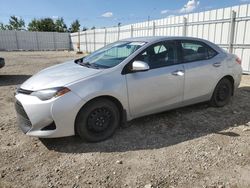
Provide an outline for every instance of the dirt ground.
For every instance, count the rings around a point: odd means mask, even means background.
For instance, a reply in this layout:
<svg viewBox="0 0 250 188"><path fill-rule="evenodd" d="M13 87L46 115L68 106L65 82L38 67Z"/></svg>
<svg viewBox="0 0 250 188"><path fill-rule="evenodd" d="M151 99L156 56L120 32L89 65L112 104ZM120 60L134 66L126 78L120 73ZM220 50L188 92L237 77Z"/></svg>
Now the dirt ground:
<svg viewBox="0 0 250 188"><path fill-rule="evenodd" d="M223 108L213 108L205 104L200 104L145 117L130 122L128 128L120 128L112 138L104 142L92 144L84 143L77 137L54 139L41 139L25 136L17 127L15 111L13 102L15 87L23 82L35 73L44 68L77 57L73 52L0 52L0 56L6 58L6 67L0 70L0 187L106 187L180 187L191 188L195 187L220 188L245 188L250 187L250 76L243 76L242 84L229 105Z"/></svg>

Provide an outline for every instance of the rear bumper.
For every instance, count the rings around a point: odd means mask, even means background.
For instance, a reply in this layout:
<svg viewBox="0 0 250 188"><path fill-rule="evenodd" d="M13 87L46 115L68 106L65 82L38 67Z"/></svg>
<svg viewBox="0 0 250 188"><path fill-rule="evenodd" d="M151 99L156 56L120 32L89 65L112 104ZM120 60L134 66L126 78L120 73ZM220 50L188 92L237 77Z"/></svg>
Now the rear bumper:
<svg viewBox="0 0 250 188"><path fill-rule="evenodd" d="M234 90L237 90L239 88L241 81L241 75L240 78L236 79L234 85Z"/></svg>
<svg viewBox="0 0 250 188"><path fill-rule="evenodd" d="M239 67L234 75L234 85L235 89L234 87L235 90L238 89L238 88L240 85L242 78L243 71L242 70L241 66L239 66Z"/></svg>

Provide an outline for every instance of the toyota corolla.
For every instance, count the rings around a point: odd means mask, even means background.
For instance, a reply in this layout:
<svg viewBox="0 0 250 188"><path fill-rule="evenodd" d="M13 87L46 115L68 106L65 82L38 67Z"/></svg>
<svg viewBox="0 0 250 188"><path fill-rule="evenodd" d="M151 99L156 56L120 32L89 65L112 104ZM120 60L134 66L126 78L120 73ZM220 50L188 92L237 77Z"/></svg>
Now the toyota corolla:
<svg viewBox="0 0 250 188"><path fill-rule="evenodd" d="M242 71L240 59L236 56L228 53L216 45L208 41L196 38L182 37L146 37L144 38L135 38L119 41L109 45L83 58L50 67L38 73L29 79L18 88L15 96L16 100L15 105L20 127L25 134L44 138L51 138L78 135L86 141L97 142L109 138L120 125L135 118L197 103L208 101L212 106L221 107L228 104L236 89L240 85Z"/></svg>

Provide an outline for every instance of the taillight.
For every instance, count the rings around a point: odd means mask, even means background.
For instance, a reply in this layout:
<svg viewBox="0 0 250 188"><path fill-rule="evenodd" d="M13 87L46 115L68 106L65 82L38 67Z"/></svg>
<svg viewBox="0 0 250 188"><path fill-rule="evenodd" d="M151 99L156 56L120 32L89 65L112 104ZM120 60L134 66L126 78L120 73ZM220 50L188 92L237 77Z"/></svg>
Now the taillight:
<svg viewBox="0 0 250 188"><path fill-rule="evenodd" d="M236 64L237 62L240 66L242 62L240 58L238 56L236 59Z"/></svg>

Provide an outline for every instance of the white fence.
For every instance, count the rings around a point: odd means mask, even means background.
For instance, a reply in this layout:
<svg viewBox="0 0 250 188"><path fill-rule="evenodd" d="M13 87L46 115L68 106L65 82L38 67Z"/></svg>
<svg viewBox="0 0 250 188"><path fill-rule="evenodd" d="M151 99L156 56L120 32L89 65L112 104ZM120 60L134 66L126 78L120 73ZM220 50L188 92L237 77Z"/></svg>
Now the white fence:
<svg viewBox="0 0 250 188"><path fill-rule="evenodd" d="M0 51L3 50L7 51L20 50L31 50L35 51L40 50L71 50L70 37L69 33L46 32L38 32L16 31L0 31Z"/></svg>
<svg viewBox="0 0 250 188"><path fill-rule="evenodd" d="M77 49L77 45L80 37L80 47L82 51L91 52L107 44L125 38L145 36L189 36L202 38L213 42L230 52L237 54L242 60L242 66L245 73L250 73L250 4L246 5L243 5L208 11L177 16L156 20L117 27L89 30L79 33L81 34L75 33L71 34L71 40L74 51Z"/></svg>

